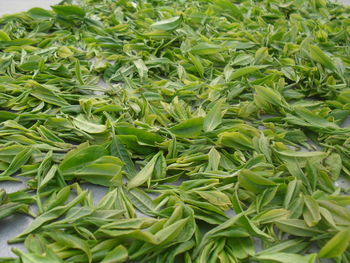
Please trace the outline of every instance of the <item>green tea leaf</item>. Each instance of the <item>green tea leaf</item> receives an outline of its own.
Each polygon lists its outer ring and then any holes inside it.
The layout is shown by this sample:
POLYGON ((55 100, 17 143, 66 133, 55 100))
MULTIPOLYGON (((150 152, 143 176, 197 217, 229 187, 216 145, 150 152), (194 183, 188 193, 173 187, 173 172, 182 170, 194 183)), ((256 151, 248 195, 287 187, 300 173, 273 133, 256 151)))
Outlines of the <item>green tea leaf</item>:
POLYGON ((209 132, 215 130, 215 128, 221 124, 222 122, 222 112, 221 107, 222 109, 223 100, 219 100, 219 101, 215 103, 215 104, 208 113, 204 119, 203 126, 205 132, 209 132))
POLYGON ((67 174, 71 174, 91 163, 99 158, 104 156, 107 155, 107 151, 102 147, 100 146, 94 145, 92 146, 86 146, 88 147, 83 146, 79 148, 73 150, 68 153, 65 158, 59 166, 58 168, 59 172, 63 175, 67 174))
POLYGON ((247 75, 257 71, 265 66, 248 66, 246 67, 240 68, 235 70, 228 76, 227 81, 231 81, 236 79, 247 75))
POLYGON ((198 118, 194 118, 186 120, 170 128, 169 130, 176 135, 182 137, 180 136, 187 137, 193 137, 198 136, 201 132, 203 128, 204 119, 200 117, 198 118))
POLYGON ((297 262, 304 263, 312 263, 316 262, 317 256, 316 254, 312 254, 305 256, 295 254, 285 253, 273 253, 264 255, 257 256, 257 260, 270 261, 284 263, 293 263, 297 262))
POLYGON ((128 252, 126 248, 124 246, 120 245, 116 247, 105 256, 101 263, 114 263, 123 262, 128 259, 128 252))
POLYGON ((168 31, 172 31, 179 27, 181 24, 182 20, 182 16, 176 16, 165 20, 163 20, 156 22, 151 25, 151 28, 161 30, 168 31))
POLYGON ((93 134, 98 133, 102 133, 106 131, 106 126, 104 125, 98 124, 91 122, 82 115, 77 116, 79 117, 73 118, 73 122, 76 127, 86 132, 93 134))
POLYGON ((15 156, 5 171, 3 171, 0 175, 0 177, 5 177, 13 175, 16 172, 20 169, 21 169, 24 164, 26 164, 29 159, 32 155, 33 153, 33 149, 28 147, 24 149, 15 156))
POLYGON ((313 60, 321 64, 327 68, 334 71, 336 68, 335 64, 334 63, 329 56, 324 53, 319 47, 314 45, 310 45, 309 48, 309 55, 311 58, 313 60))
POLYGON ((51 7, 56 14, 66 17, 75 17, 82 18, 84 17, 86 13, 83 9, 78 6, 74 5, 57 5, 51 7))
POLYGON ((151 180, 151 176, 152 176, 155 165, 157 160, 160 155, 160 153, 159 153, 152 157, 152 158, 145 166, 142 170, 139 171, 137 175, 130 180, 128 184, 128 189, 131 189, 139 186, 145 183, 146 181, 151 180))
POLYGON ((343 254, 349 245, 350 239, 350 228, 347 228, 340 231, 334 236, 322 247, 320 251, 319 256, 323 258, 332 258, 337 257, 343 255, 343 254))

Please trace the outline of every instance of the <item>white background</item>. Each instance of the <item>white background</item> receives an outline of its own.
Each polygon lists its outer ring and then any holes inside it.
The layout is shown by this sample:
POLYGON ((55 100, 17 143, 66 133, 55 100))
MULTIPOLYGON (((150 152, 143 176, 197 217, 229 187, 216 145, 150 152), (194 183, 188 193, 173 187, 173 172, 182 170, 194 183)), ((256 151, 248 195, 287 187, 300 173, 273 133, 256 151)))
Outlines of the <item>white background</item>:
MULTIPOLYGON (((56 4, 60 2, 60 0, 0 0, 0 15, 5 14, 9 14, 18 12, 25 11, 33 7, 37 7, 48 8, 52 5, 56 4)), ((350 0, 339 0, 339 2, 342 2, 346 4, 350 4, 350 0)))
POLYGON ((10 14, 28 10, 29 9, 33 7, 37 7, 48 8, 52 5, 58 4, 61 0, 0 0, 0 15, 6 14, 10 14))

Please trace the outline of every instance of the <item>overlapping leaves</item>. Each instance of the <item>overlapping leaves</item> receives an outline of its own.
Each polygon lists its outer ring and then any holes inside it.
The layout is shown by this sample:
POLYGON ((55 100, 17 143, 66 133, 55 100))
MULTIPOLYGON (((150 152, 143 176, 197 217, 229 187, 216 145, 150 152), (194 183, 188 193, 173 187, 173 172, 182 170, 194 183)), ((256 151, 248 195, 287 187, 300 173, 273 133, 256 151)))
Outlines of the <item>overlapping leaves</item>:
POLYGON ((5 262, 191 262, 322 262, 323 258, 332 258, 336 262, 350 262, 349 241, 350 216, 348 191, 334 182, 340 178, 345 181, 350 174, 349 126, 343 125, 349 114, 349 8, 327 1, 233 1, 225 0, 201 1, 106 1, 85 0, 76 5, 65 3, 52 7, 52 11, 34 8, 25 13, 4 16, 0 20, 0 142, 0 181, 18 181, 28 177, 25 189, 12 193, 0 192, 0 221, 18 213, 34 217, 33 222, 18 236, 9 242, 24 242, 28 252, 13 249, 19 259, 1 259, 5 262), (83 190, 87 183, 108 188, 106 195, 96 205, 89 190, 83 190), (34 204, 38 207, 36 214, 28 207, 34 204))

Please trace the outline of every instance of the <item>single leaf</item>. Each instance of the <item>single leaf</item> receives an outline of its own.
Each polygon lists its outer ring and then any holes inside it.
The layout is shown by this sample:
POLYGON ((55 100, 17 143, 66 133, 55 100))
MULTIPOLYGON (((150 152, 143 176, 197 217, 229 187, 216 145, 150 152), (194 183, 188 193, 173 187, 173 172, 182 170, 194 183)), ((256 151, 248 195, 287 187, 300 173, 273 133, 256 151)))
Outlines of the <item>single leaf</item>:
POLYGON ((317 224, 321 219, 321 215, 319 210, 319 206, 317 202, 310 196, 306 195, 305 197, 304 195, 304 201, 305 205, 304 212, 304 219, 307 225, 311 227, 317 225, 317 224))
POLYGON ((154 168, 157 160, 160 155, 160 153, 154 155, 151 160, 147 163, 143 169, 139 171, 137 175, 130 180, 128 184, 128 189, 131 189, 137 187, 141 185, 147 181, 150 180, 153 173, 154 168))
POLYGON ((247 67, 240 68, 233 71, 228 77, 227 81, 231 81, 236 79, 247 75, 257 71, 260 69, 264 68, 266 66, 245 66, 247 67))
POLYGON ((55 240, 56 242, 60 243, 65 247, 76 249, 83 251, 86 255, 88 259, 88 262, 92 262, 92 254, 89 246, 87 242, 80 238, 76 236, 70 234, 59 232, 49 232, 44 234, 48 235, 51 238, 55 240))
POLYGON ((67 106, 69 105, 67 101, 58 95, 57 96, 56 92, 47 87, 40 85, 36 85, 32 88, 31 95, 47 103, 59 106, 67 106))
POLYGON ((112 263, 125 262, 128 258, 128 252, 126 248, 124 246, 120 245, 116 247, 105 256, 101 262, 102 263, 112 263))
POLYGON ((204 119, 203 126, 205 132, 209 132, 215 130, 222 122, 222 108, 223 100, 220 100, 215 103, 215 104, 210 110, 204 119))
POLYGON ((58 168, 59 172, 63 175, 67 175, 72 174, 78 170, 82 168, 96 160, 106 155, 107 155, 107 153, 106 149, 100 146, 94 145, 93 146, 83 147, 78 148, 71 151, 65 156, 65 158, 59 166, 58 168))
POLYGON ((73 117, 73 122, 76 127, 88 133, 94 134, 97 133, 102 133, 106 131, 106 126, 101 124, 97 124, 86 119, 83 115, 79 115, 78 117, 74 118, 73 117))
POLYGON ((321 64, 327 68, 334 71, 336 70, 336 67, 334 63, 331 58, 322 51, 319 47, 314 45, 310 45, 309 48, 309 55, 311 59, 321 64))
POLYGON ((76 5, 58 5, 54 6, 51 6, 51 7, 56 14, 66 17, 71 17, 84 18, 86 13, 82 8, 76 5))
POLYGON ((327 242, 321 249, 319 255, 322 258, 332 258, 337 257, 343 255, 343 254, 349 245, 350 239, 350 228, 346 228, 340 231, 327 242))
POLYGON ((269 253, 271 254, 266 254, 260 255, 256 257, 258 260, 275 262, 286 263, 294 263, 298 262, 303 263, 312 263, 316 262, 317 256, 315 253, 303 256, 304 255, 300 255, 288 253, 269 253))
POLYGON ((221 46, 214 44, 203 42, 201 42, 191 48, 190 51, 193 55, 211 55, 216 54, 222 51, 223 49, 221 46))
POLYGON ((29 159, 32 155, 33 153, 33 149, 28 147, 24 149, 15 156, 5 171, 3 171, 0 175, 0 177, 7 177, 12 175, 20 169, 21 169, 24 164, 26 164, 29 159))
POLYGON ((176 16, 165 20, 163 20, 153 23, 150 27, 154 29, 166 31, 172 31, 176 29, 181 25, 182 21, 182 16, 176 16))
POLYGON ((202 117, 197 117, 199 118, 194 118, 186 120, 170 128, 169 130, 174 134, 181 137, 194 137, 198 136, 201 132, 203 128, 203 123, 204 121, 202 117))

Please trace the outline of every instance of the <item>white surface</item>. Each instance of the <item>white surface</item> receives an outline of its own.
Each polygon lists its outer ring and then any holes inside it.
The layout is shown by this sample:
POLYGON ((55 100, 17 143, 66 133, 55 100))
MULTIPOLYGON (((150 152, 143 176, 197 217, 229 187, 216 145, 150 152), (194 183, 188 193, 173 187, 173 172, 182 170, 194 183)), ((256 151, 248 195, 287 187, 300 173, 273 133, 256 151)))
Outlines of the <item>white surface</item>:
POLYGON ((44 8, 49 9, 51 5, 59 4, 60 0, 0 0, 0 15, 7 14, 11 14, 19 12, 25 11, 33 7, 40 7, 44 8))
MULTIPOLYGON (((10 257, 14 255, 11 251, 11 247, 18 247, 22 248, 24 246, 20 244, 14 245, 8 245, 7 240, 12 238, 21 233, 29 224, 33 220, 29 217, 25 216, 17 214, 0 221, 0 257, 10 257)), ((35 7, 39 7, 49 9, 51 5, 59 4, 60 0, 0 0, 0 16, 4 14, 10 14, 25 11, 31 8, 35 7)), ((94 201, 97 202, 103 197, 106 192, 106 188, 92 185, 82 185, 82 188, 88 189, 92 191, 94 201)), ((25 187, 24 183, 4 182, 0 182, 0 188, 4 188, 8 193, 14 192, 24 188, 25 187)), ((350 188, 350 183, 343 179, 339 180, 339 184, 346 188, 350 188)), ((343 0, 339 1, 346 4, 350 4, 350 0, 343 0)))

